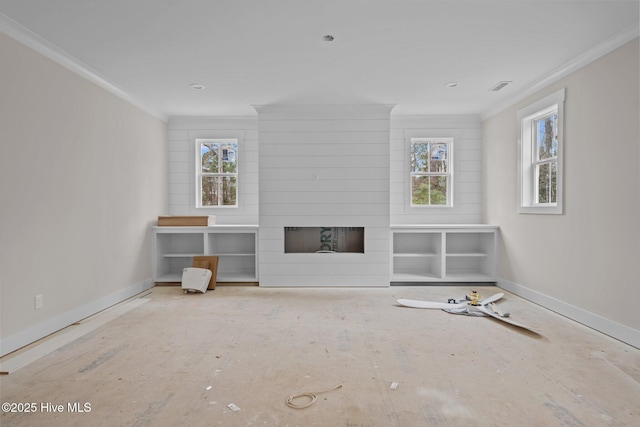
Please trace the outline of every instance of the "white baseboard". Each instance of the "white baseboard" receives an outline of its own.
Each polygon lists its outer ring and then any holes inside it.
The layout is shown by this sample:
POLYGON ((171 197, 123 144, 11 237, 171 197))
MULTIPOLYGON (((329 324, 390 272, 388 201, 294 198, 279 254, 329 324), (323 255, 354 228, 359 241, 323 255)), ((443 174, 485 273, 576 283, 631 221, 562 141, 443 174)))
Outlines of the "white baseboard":
POLYGON ((6 375, 11 374, 19 369, 32 363, 44 356, 66 345, 104 325, 111 321, 149 301, 148 298, 138 297, 121 303, 101 311, 95 315, 75 324, 71 327, 66 328, 59 333, 38 343, 22 352, 17 353, 15 356, 11 355, 5 360, 0 361, 0 375, 6 375))
POLYGON ((18 333, 0 339, 0 356, 3 356, 60 330, 72 324, 95 314, 153 287, 154 281, 150 278, 141 282, 131 285, 116 292, 105 296, 99 299, 48 319, 45 321, 18 333))
POLYGON ((632 328, 570 304, 511 281, 499 277, 497 282, 498 286, 516 295, 582 324, 632 346, 640 349, 640 330, 632 328))

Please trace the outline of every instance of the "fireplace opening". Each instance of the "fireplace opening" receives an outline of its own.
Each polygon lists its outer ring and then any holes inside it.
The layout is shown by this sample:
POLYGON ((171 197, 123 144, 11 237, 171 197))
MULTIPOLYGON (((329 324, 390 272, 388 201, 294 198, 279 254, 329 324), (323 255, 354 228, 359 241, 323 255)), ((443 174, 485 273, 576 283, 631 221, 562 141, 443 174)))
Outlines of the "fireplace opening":
POLYGON ((364 227, 285 227, 284 249, 285 253, 364 253, 364 227))

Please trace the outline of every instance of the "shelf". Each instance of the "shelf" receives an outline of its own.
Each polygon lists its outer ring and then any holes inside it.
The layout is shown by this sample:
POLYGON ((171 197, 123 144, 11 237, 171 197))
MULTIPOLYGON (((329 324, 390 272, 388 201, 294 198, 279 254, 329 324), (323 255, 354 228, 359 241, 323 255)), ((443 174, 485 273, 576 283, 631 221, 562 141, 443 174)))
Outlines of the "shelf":
POLYGON ((256 244, 255 233, 251 233, 231 232, 227 231, 222 233, 207 232, 208 245, 207 250, 209 254, 216 255, 221 255, 244 254, 248 253, 255 254, 256 250, 256 244))
POLYGON ((426 258, 440 256, 436 253, 396 253, 392 255, 395 257, 402 258, 426 258))
POLYGON ((211 253, 210 255, 214 256, 225 257, 254 257, 257 255, 254 253, 211 253))
MULTIPOLYGON (((216 282, 257 282, 257 278, 254 274, 242 273, 219 273, 217 276, 216 282)), ((165 283, 180 283, 182 279, 182 271, 170 272, 156 278, 154 282, 165 283)))
POLYGON ((489 255, 486 253, 447 253, 446 256, 449 257, 486 257, 489 255))
MULTIPOLYGON (((230 257, 252 257, 257 255, 254 253, 211 253, 207 254, 211 256, 230 257)), ((206 254, 200 253, 168 253, 161 256, 171 258, 173 257, 178 258, 192 257, 197 256, 202 256, 206 254)))
POLYGON ((203 227, 152 227, 153 232, 152 247, 153 281, 158 282, 181 282, 183 269, 192 266, 194 256, 219 256, 219 262, 216 281, 221 282, 258 282, 257 226, 223 225, 203 227))
POLYGON ((500 226, 487 224, 393 224, 389 226, 392 231, 399 230, 406 230, 411 232, 422 231, 454 231, 452 232, 462 231, 466 232, 471 231, 484 230, 492 232, 498 230, 500 226))
POLYGON ((205 255, 202 253, 169 253, 161 255, 164 257, 171 258, 184 258, 205 255))
POLYGON ((474 273, 450 273, 445 275, 445 281, 454 282, 495 282, 496 280, 494 277, 478 273, 472 272, 474 273))
POLYGON ((425 274, 399 273, 394 273, 392 277, 392 282, 424 282, 437 281, 441 281, 441 277, 437 276, 425 274))
POLYGON ((238 273, 224 273, 218 275, 217 282, 257 282, 257 279, 255 275, 238 273))
POLYGON ((391 226, 392 239, 391 282, 493 282, 497 281, 496 274, 497 245, 496 243, 498 227, 479 224, 468 225, 400 226, 391 226))

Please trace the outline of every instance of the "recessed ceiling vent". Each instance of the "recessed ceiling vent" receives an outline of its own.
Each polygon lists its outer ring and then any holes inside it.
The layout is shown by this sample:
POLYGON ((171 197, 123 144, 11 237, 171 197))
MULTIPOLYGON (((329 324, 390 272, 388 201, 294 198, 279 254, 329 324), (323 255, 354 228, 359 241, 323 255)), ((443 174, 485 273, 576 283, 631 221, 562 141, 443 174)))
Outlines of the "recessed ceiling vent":
POLYGON ((491 91, 496 92, 502 89, 506 86, 512 83, 512 81, 500 81, 490 89, 488 90, 491 91))

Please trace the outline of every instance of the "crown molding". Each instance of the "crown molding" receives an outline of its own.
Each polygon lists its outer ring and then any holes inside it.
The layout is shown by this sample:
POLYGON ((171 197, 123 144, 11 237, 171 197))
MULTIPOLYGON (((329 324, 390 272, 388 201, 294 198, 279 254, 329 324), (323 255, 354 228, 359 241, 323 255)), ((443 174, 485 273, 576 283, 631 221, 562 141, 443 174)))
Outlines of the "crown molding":
POLYGON ((169 119, 165 114, 140 102, 125 91, 109 81, 87 65, 78 60, 71 55, 47 41, 35 33, 0 12, 0 32, 5 34, 62 66, 74 73, 80 76, 153 116, 165 122, 169 119))
POLYGON ((640 36, 639 25, 636 24, 620 32, 608 40, 597 45, 555 70, 530 84, 522 90, 506 100, 486 109, 480 116, 483 121, 500 112, 510 107, 529 96, 585 66, 618 48, 630 41, 640 36))

